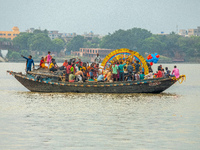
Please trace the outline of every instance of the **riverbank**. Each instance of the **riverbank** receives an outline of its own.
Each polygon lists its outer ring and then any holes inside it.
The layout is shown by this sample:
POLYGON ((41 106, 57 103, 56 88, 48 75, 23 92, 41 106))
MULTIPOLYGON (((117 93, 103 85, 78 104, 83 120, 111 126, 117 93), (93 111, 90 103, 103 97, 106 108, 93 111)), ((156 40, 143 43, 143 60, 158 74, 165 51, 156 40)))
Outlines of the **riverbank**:
POLYGON ((4 57, 0 57, 0 62, 7 62, 9 60, 2 58, 4 57))

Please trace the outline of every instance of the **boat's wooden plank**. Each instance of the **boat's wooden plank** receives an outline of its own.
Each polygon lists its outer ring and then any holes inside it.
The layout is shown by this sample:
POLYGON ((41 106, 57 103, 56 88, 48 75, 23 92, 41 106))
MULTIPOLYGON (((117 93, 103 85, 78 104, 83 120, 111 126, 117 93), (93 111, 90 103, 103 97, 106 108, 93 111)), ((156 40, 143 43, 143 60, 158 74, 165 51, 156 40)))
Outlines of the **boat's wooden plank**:
POLYGON ((55 77, 64 78, 66 76, 56 75, 51 74, 53 75, 41 73, 32 72, 28 72, 28 74, 39 75, 50 77, 55 77))

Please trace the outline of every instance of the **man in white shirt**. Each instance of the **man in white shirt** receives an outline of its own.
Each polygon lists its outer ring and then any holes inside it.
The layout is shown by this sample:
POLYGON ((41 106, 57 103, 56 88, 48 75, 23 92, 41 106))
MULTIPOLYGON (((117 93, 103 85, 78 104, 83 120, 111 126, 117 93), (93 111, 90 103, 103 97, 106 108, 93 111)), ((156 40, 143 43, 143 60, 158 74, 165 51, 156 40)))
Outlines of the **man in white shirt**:
POLYGON ((97 56, 95 58, 95 63, 97 63, 97 64, 101 62, 101 59, 98 53, 97 52, 97 56))

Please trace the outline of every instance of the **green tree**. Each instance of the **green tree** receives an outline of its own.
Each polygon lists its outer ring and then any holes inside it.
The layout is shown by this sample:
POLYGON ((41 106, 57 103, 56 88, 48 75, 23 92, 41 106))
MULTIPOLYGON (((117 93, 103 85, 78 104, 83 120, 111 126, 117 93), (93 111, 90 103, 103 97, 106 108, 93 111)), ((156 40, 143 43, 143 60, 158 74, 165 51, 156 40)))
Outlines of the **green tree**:
POLYGON ((4 38, 0 38, 0 42, 12 42, 12 40, 10 39, 4 38))
POLYGON ((80 48, 84 47, 84 42, 86 41, 83 36, 77 35, 79 36, 74 37, 67 45, 67 50, 70 51, 79 51, 80 48))
POLYGON ((166 48, 163 54, 169 57, 173 58, 178 51, 180 53, 182 51, 178 44, 178 40, 181 36, 176 34, 173 32, 171 33, 167 36, 166 37, 165 41, 163 42, 166 44, 166 48))
POLYGON ((56 38, 56 40, 55 38, 52 42, 53 46, 53 51, 59 52, 64 48, 65 44, 63 40, 61 39, 56 38))
POLYGON ((22 50, 21 49, 20 54, 26 56, 30 55, 30 52, 27 50, 22 50))
POLYGON ((35 34, 33 37, 29 38, 28 43, 30 51, 31 50, 35 50, 40 52, 43 51, 49 51, 50 49, 50 52, 53 48, 53 44, 50 38, 44 33, 37 33, 39 34, 35 34))
POLYGON ((91 47, 92 45, 92 48, 98 48, 101 41, 102 40, 97 37, 93 37, 95 38, 92 38, 91 45, 92 43, 91 47))
POLYGON ((48 30, 46 28, 45 30, 35 29, 33 32, 33 34, 38 34, 43 33, 47 35, 48 35, 48 30))
POLYGON ((34 36, 34 34, 30 33, 20 33, 18 36, 13 39, 13 45, 17 47, 19 47, 19 49, 24 49, 28 50, 29 48, 28 40, 34 36))
POLYGON ((179 38, 177 43, 179 46, 184 52, 187 58, 188 56, 190 57, 199 57, 200 55, 200 37, 198 36, 193 36, 189 38, 181 37, 179 38))
POLYGON ((10 51, 9 49, 7 56, 7 58, 13 60, 17 60, 21 58, 21 57, 20 53, 15 51, 10 51))
POLYGON ((154 53, 157 52, 158 54, 162 54, 162 53, 166 46, 166 44, 160 41, 160 39, 156 36, 152 36, 148 38, 147 38, 143 41, 142 48, 143 54, 146 52, 150 53, 154 53))
POLYGON ((103 38, 100 44, 100 47, 103 48, 108 48, 112 49, 123 48, 134 49, 132 48, 137 47, 137 49, 141 49, 142 47, 143 40, 152 36, 152 33, 144 29, 138 28, 132 28, 134 29, 125 30, 121 30, 121 29, 117 31, 112 34, 110 34, 104 37, 103 38))

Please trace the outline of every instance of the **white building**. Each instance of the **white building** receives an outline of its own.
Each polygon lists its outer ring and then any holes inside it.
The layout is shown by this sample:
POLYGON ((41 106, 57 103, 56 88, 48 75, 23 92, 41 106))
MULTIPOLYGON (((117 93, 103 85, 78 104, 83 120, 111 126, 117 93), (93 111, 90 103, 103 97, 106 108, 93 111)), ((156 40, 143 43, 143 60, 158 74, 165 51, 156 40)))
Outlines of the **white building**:
POLYGON ((54 30, 56 31, 49 31, 48 36, 49 36, 51 40, 58 38, 62 36, 62 33, 58 33, 58 31, 54 30))

